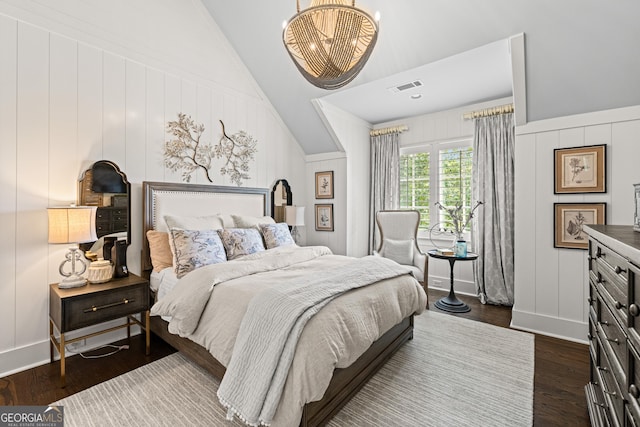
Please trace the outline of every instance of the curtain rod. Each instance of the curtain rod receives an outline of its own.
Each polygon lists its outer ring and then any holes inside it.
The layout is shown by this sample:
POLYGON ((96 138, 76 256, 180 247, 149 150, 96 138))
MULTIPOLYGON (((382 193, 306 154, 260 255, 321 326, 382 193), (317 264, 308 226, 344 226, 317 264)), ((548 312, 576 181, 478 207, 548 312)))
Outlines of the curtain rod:
POLYGON ((370 132, 370 136, 376 136, 383 135, 396 132, 399 133, 406 131, 409 129, 406 125, 399 125, 399 126, 383 128, 379 129, 371 130, 370 132))
POLYGON ((514 111, 514 104, 506 104, 503 105, 485 109, 468 112, 463 114, 463 119, 467 120, 481 117, 485 117, 495 115, 511 113, 514 111))

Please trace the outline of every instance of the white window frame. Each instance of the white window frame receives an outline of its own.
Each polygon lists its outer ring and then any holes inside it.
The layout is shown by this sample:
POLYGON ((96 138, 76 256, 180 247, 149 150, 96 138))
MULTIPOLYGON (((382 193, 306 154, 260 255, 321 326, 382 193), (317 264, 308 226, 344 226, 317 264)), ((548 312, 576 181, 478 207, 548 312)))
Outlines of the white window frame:
MULTIPOLYGON (((445 149, 451 149, 471 147, 473 144, 473 136, 452 140, 440 141, 428 143, 419 143, 400 147, 400 155, 423 153, 429 152, 430 172, 429 182, 430 188, 430 216, 429 221, 430 227, 439 222, 440 211, 434 204, 438 200, 440 193, 440 181, 439 177, 440 165, 440 160, 439 151, 445 149)), ((418 239, 429 239, 429 230, 419 230, 418 239)), ((467 241, 471 241, 471 236, 469 232, 465 232, 465 237, 467 241)))

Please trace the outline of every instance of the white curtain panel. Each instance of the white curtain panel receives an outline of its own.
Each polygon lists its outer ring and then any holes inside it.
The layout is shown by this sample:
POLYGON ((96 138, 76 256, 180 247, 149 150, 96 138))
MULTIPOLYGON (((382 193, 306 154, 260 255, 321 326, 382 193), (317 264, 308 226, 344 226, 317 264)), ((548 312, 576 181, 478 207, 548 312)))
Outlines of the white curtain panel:
POLYGON ((475 119, 475 126, 473 148, 473 199, 485 202, 476 215, 475 251, 480 255, 474 265, 476 288, 481 302, 503 305, 513 305, 514 279, 514 155, 515 133, 512 113, 475 119))
POLYGON ((370 198, 369 239, 369 253, 371 254, 377 247, 378 238, 375 223, 375 216, 378 211, 395 209, 399 208, 400 185, 399 180, 400 159, 399 148, 399 131, 383 135, 371 136, 371 193, 370 198))

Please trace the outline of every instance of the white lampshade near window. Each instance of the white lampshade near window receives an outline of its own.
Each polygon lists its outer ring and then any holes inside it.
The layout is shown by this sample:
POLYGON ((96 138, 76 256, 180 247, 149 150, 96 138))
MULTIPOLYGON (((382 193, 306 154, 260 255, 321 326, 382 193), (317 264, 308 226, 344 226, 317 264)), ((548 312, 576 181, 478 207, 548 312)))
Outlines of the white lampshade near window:
MULTIPOLYGON (((73 206, 57 207, 48 208, 48 242, 56 244, 80 243, 89 242, 97 240, 95 221, 96 207, 81 206, 79 207, 73 206)), ((65 278, 57 285, 61 288, 70 288, 82 286, 86 284, 86 279, 81 276, 86 270, 87 266, 83 259, 82 254, 78 251, 79 247, 71 247, 65 257, 59 268, 59 272, 65 278), (71 271, 65 271, 65 264, 71 263, 71 271), (81 271, 76 271, 76 263, 81 263, 81 271)))
POLYGON ((305 207, 293 206, 285 206, 285 221, 288 225, 292 227, 291 233, 293 238, 296 243, 298 243, 299 237, 299 233, 296 227, 304 226, 305 207))

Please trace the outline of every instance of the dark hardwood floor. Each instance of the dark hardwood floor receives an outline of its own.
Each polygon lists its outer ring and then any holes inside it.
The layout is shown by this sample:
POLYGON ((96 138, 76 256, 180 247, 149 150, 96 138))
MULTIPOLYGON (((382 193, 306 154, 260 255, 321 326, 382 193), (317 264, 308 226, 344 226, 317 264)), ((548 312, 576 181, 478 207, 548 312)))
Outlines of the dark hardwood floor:
MULTIPOLYGON (((153 336, 150 356, 145 356, 143 338, 139 336, 131 339, 129 349, 103 359, 84 359, 79 356, 67 357, 67 388, 59 388, 59 363, 47 364, 15 374, 0 379, 0 406, 9 405, 43 405, 48 404, 173 353, 175 350, 159 339, 153 336)), ((534 426, 589 426, 589 421, 584 392, 584 387, 589 380, 589 355, 587 346, 536 334, 535 341, 534 418, 534 426)), ((471 307, 471 312, 453 315, 508 328, 511 320, 511 308, 505 307, 482 305, 474 297, 458 296, 471 307)), ((443 313, 432 305, 446 293, 440 291, 430 290, 430 309, 443 313)), ((109 348, 94 352, 108 352, 109 348)))

